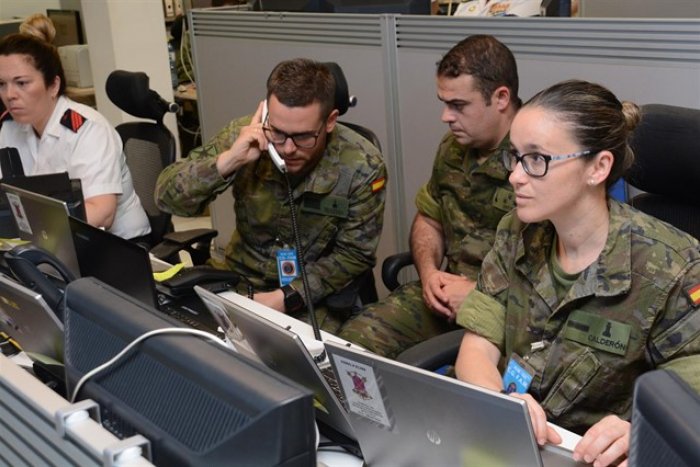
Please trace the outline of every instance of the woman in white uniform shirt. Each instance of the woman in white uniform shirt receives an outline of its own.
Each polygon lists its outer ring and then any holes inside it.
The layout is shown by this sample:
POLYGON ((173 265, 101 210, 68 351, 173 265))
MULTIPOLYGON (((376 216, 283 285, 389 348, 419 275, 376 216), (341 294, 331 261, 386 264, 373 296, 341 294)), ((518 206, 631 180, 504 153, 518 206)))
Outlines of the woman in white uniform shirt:
POLYGON ((19 151, 25 174, 34 175, 67 171, 71 178, 80 178, 85 201, 87 220, 93 226, 102 227, 119 236, 130 239, 147 235, 151 231, 148 219, 140 202, 134 191, 131 176, 127 166, 120 137, 103 116, 90 107, 74 102, 65 96, 65 79, 59 56, 55 47, 30 35, 12 34, 0 40, 0 97, 7 109, 0 132, 0 147, 15 147, 19 151))

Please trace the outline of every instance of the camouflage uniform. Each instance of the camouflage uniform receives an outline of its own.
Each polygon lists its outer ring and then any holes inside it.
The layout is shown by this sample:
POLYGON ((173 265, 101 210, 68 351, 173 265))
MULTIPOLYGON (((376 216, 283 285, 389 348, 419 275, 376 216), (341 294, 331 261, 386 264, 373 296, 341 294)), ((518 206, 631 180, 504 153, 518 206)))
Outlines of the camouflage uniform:
POLYGON ((629 421, 635 377, 657 367, 673 369, 700 390, 700 313, 697 309, 700 298, 692 290, 700 283, 700 253, 695 239, 671 226, 611 199, 609 233, 605 247, 597 260, 580 273, 561 301, 557 298, 551 272, 550 259, 556 236, 552 223, 522 224, 514 213, 505 216, 498 229, 494 246, 484 261, 475 291, 470 294, 460 308, 457 318, 459 324, 491 341, 500 349, 503 358, 499 367, 501 372, 512 352, 520 355, 535 370, 529 393, 544 406, 549 421, 581 434, 606 415, 613 414, 629 421))
MULTIPOLYGON (((326 149, 315 168, 293 188, 293 195, 311 296, 314 303, 319 303, 327 296, 342 289, 354 278, 375 265, 376 251, 383 224, 385 167, 380 152, 369 142, 350 129, 339 124, 328 137, 326 149)), ((233 121, 207 144, 192 151, 187 159, 167 167, 159 177, 156 189, 156 198, 160 208, 182 216, 199 215, 212 200, 231 185, 233 193, 236 228, 226 249, 225 258, 227 266, 248 279, 257 291, 268 291, 280 288, 275 254, 279 249, 295 247, 286 184, 283 176, 266 156, 246 165, 227 179, 222 178, 216 167, 217 155, 229 148, 240 132, 251 121, 249 116, 233 121)), ((328 321, 323 328, 335 332, 341 323, 339 317, 326 317, 324 307, 317 307, 320 322, 328 321)), ((298 276, 291 284, 304 295, 302 281, 298 276)))
MULTIPOLYGON (((465 276, 475 281, 481 263, 494 241, 496 228, 502 216, 513 208, 514 199, 508 176, 500 157, 500 148, 509 147, 509 138, 505 138, 494 152, 480 166, 477 162, 477 151, 460 145, 449 132, 440 142, 429 182, 421 188, 416 197, 416 205, 419 212, 439 222, 443 229, 448 272, 465 276)), ((340 331, 340 336, 375 352, 392 358, 411 346, 457 327, 430 310, 423 302, 421 281, 414 281, 400 287, 383 301, 367 306, 359 316, 347 322, 340 331)))

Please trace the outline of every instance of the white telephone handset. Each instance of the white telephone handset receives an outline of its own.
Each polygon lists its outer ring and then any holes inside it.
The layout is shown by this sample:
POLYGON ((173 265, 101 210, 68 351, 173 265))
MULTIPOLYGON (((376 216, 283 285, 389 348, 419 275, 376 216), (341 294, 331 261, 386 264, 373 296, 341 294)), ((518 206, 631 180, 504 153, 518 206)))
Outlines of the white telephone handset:
MULTIPOLYGON (((277 151, 273 144, 270 141, 267 146, 269 155, 272 161, 281 173, 286 173, 287 169, 284 161, 277 151)), ((263 124, 267 119, 268 113, 267 100, 265 100, 263 104, 263 109, 262 120, 263 124)))

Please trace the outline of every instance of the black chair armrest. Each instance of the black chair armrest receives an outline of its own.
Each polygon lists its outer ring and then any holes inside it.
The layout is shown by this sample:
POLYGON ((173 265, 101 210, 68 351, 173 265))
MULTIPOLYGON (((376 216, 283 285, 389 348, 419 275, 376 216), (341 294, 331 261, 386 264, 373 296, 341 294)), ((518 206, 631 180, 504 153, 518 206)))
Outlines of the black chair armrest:
POLYGON ((413 258, 411 252, 402 252, 390 256, 385 259, 382 264, 382 280, 385 286, 391 291, 392 291, 399 287, 398 275, 401 269, 409 265, 413 264, 413 258))
POLYGON ((457 329, 452 331, 433 337, 406 350, 397 356, 396 360, 405 364, 429 370, 436 370, 446 365, 454 364, 458 353, 461 342, 466 329, 457 329))
POLYGON ((183 231, 173 232, 164 235, 164 240, 149 251, 159 259, 172 263, 177 261, 176 254, 183 249, 189 253, 194 265, 200 265, 205 263, 210 257, 210 248, 211 240, 218 235, 218 230, 202 228, 183 231))

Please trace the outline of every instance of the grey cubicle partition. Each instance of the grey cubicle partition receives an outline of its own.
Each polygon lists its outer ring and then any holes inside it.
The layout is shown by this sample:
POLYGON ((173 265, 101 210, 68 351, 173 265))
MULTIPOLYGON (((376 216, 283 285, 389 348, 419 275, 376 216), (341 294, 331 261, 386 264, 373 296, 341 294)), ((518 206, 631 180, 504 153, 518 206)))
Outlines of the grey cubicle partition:
MULTIPOLYGON (((609 87, 621 98, 642 104, 656 102, 700 108, 700 20, 594 19, 572 18, 465 18, 398 15, 363 15, 239 12, 220 10, 193 10, 192 15, 193 47, 199 87, 199 107, 205 141, 233 117, 253 111, 265 92, 265 81, 270 70, 280 60, 297 56, 338 62, 346 73, 351 91, 359 100, 358 106, 348 112, 345 118, 372 128, 381 140, 389 171, 389 199, 378 260, 407 247, 409 227, 415 210, 413 199, 419 187, 429 176, 436 145, 447 128, 440 121, 441 106, 436 98, 434 65, 450 47, 469 34, 486 33, 495 35, 512 49, 518 62, 521 81, 520 95, 525 100, 541 88, 561 80, 575 77, 599 82, 609 87)), ((229 199, 214 204, 213 212, 214 224, 221 231, 217 244, 221 249, 227 243, 232 225, 229 199)))
MULTIPOLYGON (((204 141, 209 138, 234 117, 252 113, 266 92, 265 83, 269 73, 280 60, 296 57, 307 57, 321 61, 335 61, 342 67, 348 81, 351 94, 357 96, 358 104, 339 119, 364 124, 376 133, 386 154, 394 153, 393 140, 387 125, 391 120, 388 110, 391 100, 387 95, 386 50, 383 46, 387 17, 376 15, 335 15, 268 13, 246 13, 226 11, 194 10, 192 14, 193 51, 198 81, 198 101, 204 141)), ((230 194, 223 194, 211 208, 214 226, 221 232, 216 241, 216 247, 222 251, 229 240, 233 225, 230 194)), ((388 198, 381 250, 388 252, 396 251, 391 193, 388 198)))

